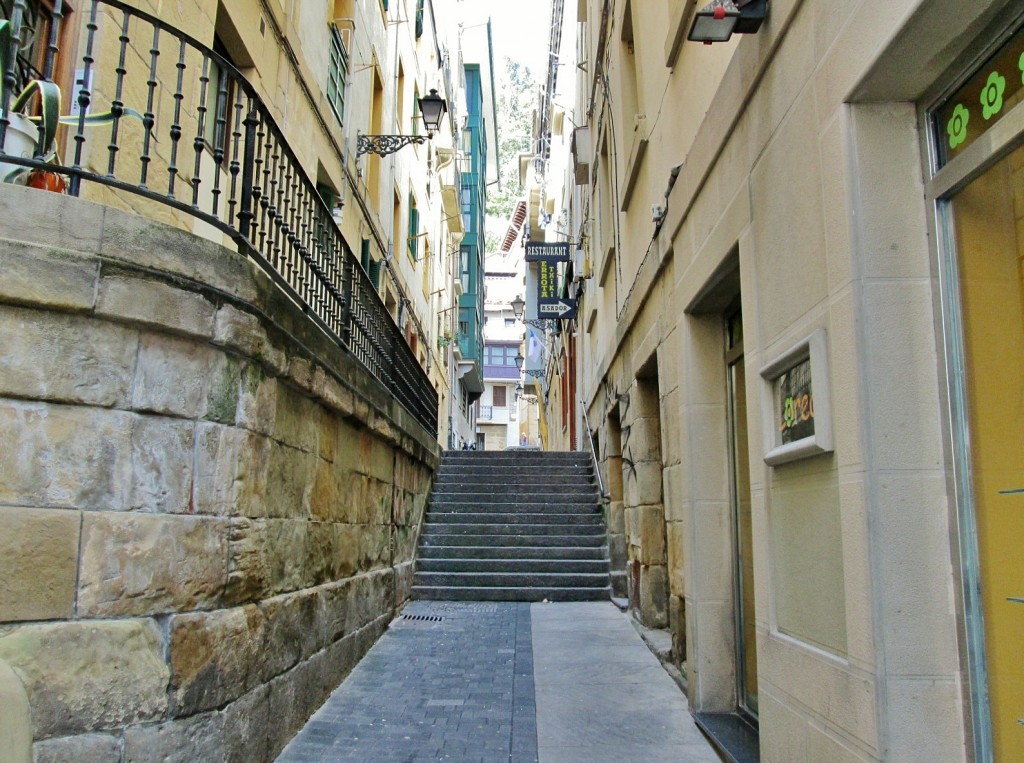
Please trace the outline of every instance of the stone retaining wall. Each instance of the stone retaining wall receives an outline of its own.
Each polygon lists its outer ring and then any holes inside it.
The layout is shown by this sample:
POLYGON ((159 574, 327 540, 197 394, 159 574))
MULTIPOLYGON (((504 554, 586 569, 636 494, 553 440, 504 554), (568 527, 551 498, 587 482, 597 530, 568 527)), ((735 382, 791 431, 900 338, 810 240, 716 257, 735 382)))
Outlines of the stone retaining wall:
POLYGON ((409 592, 417 533, 439 452, 437 444, 361 366, 351 360, 242 256, 182 231, 90 202, 28 189, 0 185, 0 667, 6 661, 29 698, 35 761, 258 761, 271 759, 378 637, 409 592))

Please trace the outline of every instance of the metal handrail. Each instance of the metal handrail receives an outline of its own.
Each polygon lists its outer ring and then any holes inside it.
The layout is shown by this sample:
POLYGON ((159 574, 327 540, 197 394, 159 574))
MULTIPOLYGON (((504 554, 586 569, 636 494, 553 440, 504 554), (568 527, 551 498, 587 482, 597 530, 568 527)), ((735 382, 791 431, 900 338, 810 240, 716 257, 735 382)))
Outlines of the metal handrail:
MULTIPOLYGON (((307 315, 386 387, 422 426, 436 436, 438 420, 438 394, 344 238, 333 216, 253 85, 225 58, 200 42, 151 15, 116 0, 93 0, 76 15, 85 19, 80 58, 61 67, 79 77, 74 93, 78 114, 69 135, 71 162, 48 158, 49 147, 37 145, 32 158, 2 152, 12 121, 9 110, 18 77, 17 46, 26 0, 14 0, 12 42, 0 105, 0 154, 4 162, 68 176, 68 194, 78 196, 84 183, 93 183, 144 197, 214 226, 231 238, 240 252, 254 260, 307 315), (101 103, 111 114, 100 127, 89 122, 89 111, 101 103), (130 135, 127 146, 139 149, 137 158, 126 150, 124 135, 130 135)), ((61 0, 55 0, 43 79, 52 80, 64 16, 61 0)))
POLYGON ((596 452, 593 443, 593 438, 591 434, 591 428, 585 404, 582 398, 579 399, 586 429, 590 452, 593 460, 595 473, 601 497, 606 500, 610 498, 610 493, 606 492, 601 475, 600 466, 596 452))

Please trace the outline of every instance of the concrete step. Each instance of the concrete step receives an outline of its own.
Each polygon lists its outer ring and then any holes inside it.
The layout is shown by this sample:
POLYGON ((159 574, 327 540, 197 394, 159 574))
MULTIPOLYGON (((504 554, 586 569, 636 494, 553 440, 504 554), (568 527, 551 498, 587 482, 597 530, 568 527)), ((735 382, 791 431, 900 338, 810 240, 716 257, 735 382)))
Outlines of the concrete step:
POLYGON ((503 587, 524 588, 547 587, 570 588, 599 588, 609 584, 608 573, 549 573, 541 572, 511 573, 503 572, 493 573, 471 572, 416 572, 414 579, 414 585, 433 587, 461 586, 466 587, 503 587))
POLYGON ((597 497, 596 484, 588 477, 561 477, 557 480, 529 481, 504 480, 498 481, 492 476, 486 479, 480 478, 461 479, 457 481, 439 479, 435 481, 431 494, 456 494, 462 492, 493 494, 514 492, 525 496, 536 495, 550 496, 559 495, 583 495, 595 501, 597 497))
POLYGON ((531 524, 541 525, 548 524, 589 526, 598 527, 603 531, 604 526, 600 515, 591 511, 581 512, 547 512, 539 513, 520 511, 499 511, 477 512, 464 511, 448 512, 431 509, 426 518, 426 525, 476 524, 487 525, 500 524, 504 526, 531 524))
POLYGON ((606 550, 601 546, 569 546, 561 547, 556 545, 540 546, 442 545, 422 545, 419 550, 418 561, 438 559, 453 560, 512 560, 535 561, 568 559, 579 560, 606 560, 606 550))
POLYGON ((545 600, 552 602, 591 601, 606 600, 610 598, 610 590, 607 586, 598 588, 569 588, 547 587, 528 588, 498 587, 423 586, 412 586, 413 598, 424 600, 455 601, 499 601, 522 602, 539 602, 545 600))
POLYGON ((529 451, 515 450, 493 451, 474 451, 450 450, 444 452, 442 462, 449 463, 480 462, 495 463, 513 462, 515 463, 540 461, 545 462, 591 463, 591 457, 589 453, 581 451, 529 451))
POLYGON ((513 559, 482 558, 478 559, 450 558, 421 559, 416 562, 416 573, 560 573, 565 574, 574 573, 609 575, 609 562, 604 559, 581 560, 568 558, 532 559, 517 558, 513 559))
POLYGON ((504 477, 547 479, 551 479, 561 476, 592 476, 592 471, 589 466, 575 465, 549 465, 545 464, 531 465, 515 464, 511 465, 461 464, 442 464, 437 473, 438 478, 442 479, 464 477, 494 477, 498 472, 504 477))
POLYGON ((508 490, 489 492, 480 492, 475 487, 474 491, 463 491, 435 492, 430 499, 430 505, 445 504, 459 505, 470 504, 505 504, 594 506, 596 496, 580 492, 560 494, 539 491, 532 493, 523 493, 518 491, 508 490))
POLYGON ((423 528, 422 537, 433 537, 437 535, 462 535, 466 534, 487 536, 494 540, 507 536, 577 535, 581 537, 597 536, 605 537, 603 524, 596 522, 585 524, 576 524, 565 522, 511 523, 454 522, 438 524, 428 521, 423 528))
POLYGON ((421 536, 422 546, 462 546, 519 547, 544 547, 548 546, 567 547, 604 547, 606 539, 605 534, 592 534, 582 535, 577 533, 565 534, 526 534, 497 537, 492 534, 470 534, 431 532, 424 532, 421 536))
POLYGON ((594 517, 600 521, 603 515, 593 503, 529 502, 520 502, 462 503, 445 501, 429 503, 427 521, 431 514, 459 515, 476 514, 495 516, 505 514, 513 516, 533 515, 545 517, 556 515, 584 515, 594 517))

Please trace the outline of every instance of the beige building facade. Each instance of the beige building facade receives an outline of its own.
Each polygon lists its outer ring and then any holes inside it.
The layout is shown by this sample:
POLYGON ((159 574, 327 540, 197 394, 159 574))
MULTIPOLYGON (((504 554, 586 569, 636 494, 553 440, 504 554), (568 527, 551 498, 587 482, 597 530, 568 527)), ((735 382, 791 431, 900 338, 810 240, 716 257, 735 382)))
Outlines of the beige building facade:
POLYGON ((708 46, 686 39, 700 3, 638 0, 582 0, 572 8, 579 25, 574 155, 565 198, 573 235, 594 275, 577 286, 578 384, 608 489, 610 524, 624 543, 620 570, 633 611, 648 626, 670 628, 692 708, 713 732, 715 715, 746 724, 766 761, 1019 761, 1024 742, 1024 674, 1019 650, 1024 638, 1024 570, 1020 558, 1024 466, 1019 425, 1022 402, 1022 180, 1024 50, 1021 5, 1003 0, 770 1, 760 30, 708 46))

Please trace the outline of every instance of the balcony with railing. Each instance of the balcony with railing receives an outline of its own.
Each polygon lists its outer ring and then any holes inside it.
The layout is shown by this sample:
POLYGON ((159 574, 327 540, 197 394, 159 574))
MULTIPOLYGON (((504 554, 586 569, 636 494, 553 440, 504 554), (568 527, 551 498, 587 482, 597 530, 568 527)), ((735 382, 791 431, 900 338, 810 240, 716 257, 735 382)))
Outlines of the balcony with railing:
POLYGON ((335 343, 360 362, 430 433, 437 434, 438 395, 345 239, 332 214, 259 92, 227 57, 158 18, 116 0, 93 0, 77 5, 74 18, 67 17, 61 0, 46 6, 46 19, 30 27, 29 21, 40 5, 8 0, 1 7, 9 21, 2 37, 3 92, 0 101, 0 165, 11 179, 24 183, 30 169, 54 187, 66 183, 66 193, 133 208, 193 229, 213 230, 258 265, 335 343), (19 99, 25 87, 35 88, 42 98, 19 99), (59 143, 67 148, 63 156, 54 149, 59 143))

